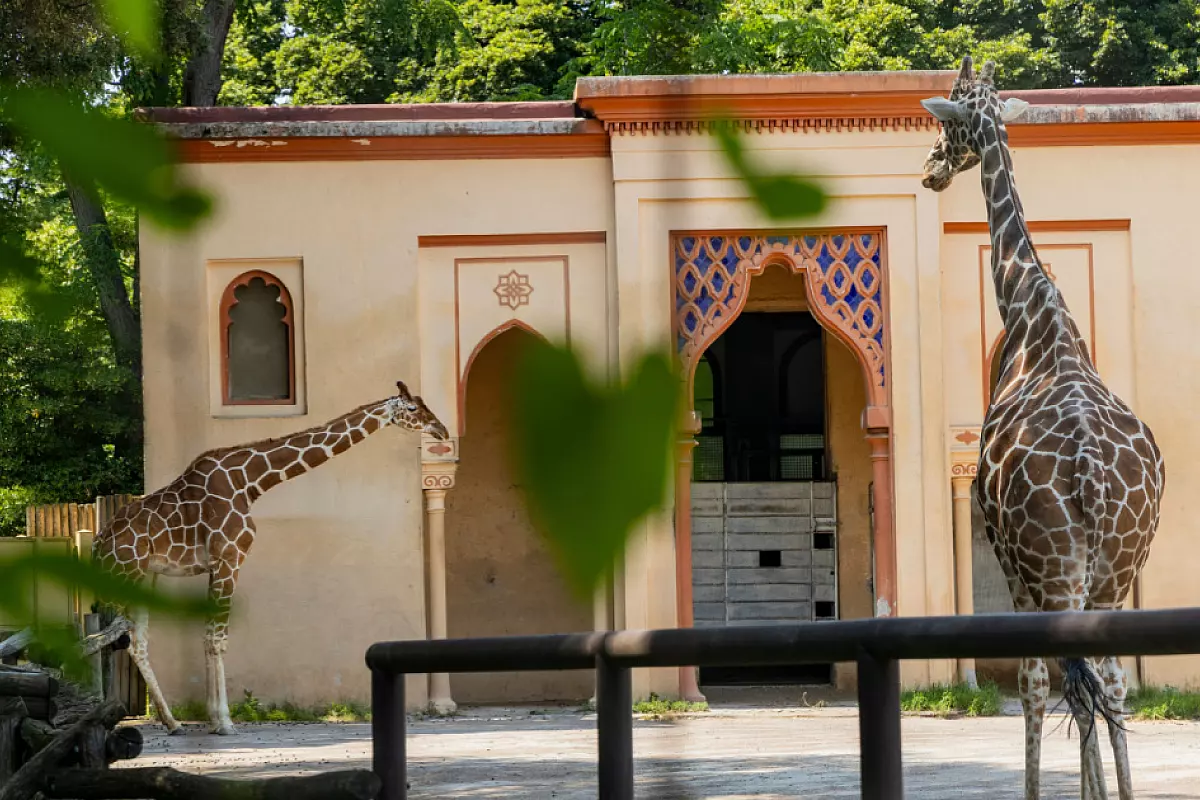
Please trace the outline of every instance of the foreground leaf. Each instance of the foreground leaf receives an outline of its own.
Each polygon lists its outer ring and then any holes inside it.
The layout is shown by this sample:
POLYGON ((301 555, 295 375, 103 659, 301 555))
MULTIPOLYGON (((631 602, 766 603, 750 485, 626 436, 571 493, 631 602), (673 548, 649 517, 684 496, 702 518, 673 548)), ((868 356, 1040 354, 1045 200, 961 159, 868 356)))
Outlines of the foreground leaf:
POLYGON ((796 175, 763 172, 753 165, 746 153, 733 125, 725 120, 718 120, 712 126, 727 162, 746 186, 755 202, 766 216, 774 221, 786 221, 816 215, 824 209, 827 202, 826 194, 819 186, 796 175))
POLYGON ((663 505, 668 480, 679 384, 667 356, 653 353, 642 360, 624 386, 594 386, 586 379, 578 359, 572 351, 537 340, 524 355, 515 372, 511 406, 514 461, 519 480, 525 487, 532 518, 558 559, 571 587, 585 600, 615 564, 635 523, 663 505))
MULTIPOLYGON (((218 608, 206 595, 182 596, 167 595, 145 585, 133 583, 108 571, 98 564, 82 560, 70 553, 35 552, 0 560, 0 609, 6 618, 36 622, 30 599, 38 581, 49 581, 65 587, 84 590, 98 598, 100 602, 126 606, 141 606, 154 613, 183 618, 204 618, 218 608)), ((40 663, 60 665, 66 674, 74 680, 87 676, 89 666, 80 654, 77 633, 71 625, 35 625, 37 647, 31 647, 31 653, 40 663)))
POLYGON ((193 188, 181 185, 173 161, 170 143, 158 132, 144 125, 108 116, 97 110, 83 107, 64 94, 47 90, 16 88, 7 91, 2 112, 15 127, 39 141, 56 158, 64 173, 86 185, 94 183, 137 207, 141 213, 167 228, 187 229, 209 213, 212 204, 207 195, 193 188))
POLYGON ((151 59, 157 57, 158 51, 160 9, 157 0, 103 0, 104 13, 111 26, 132 49, 136 51, 144 58, 151 59))

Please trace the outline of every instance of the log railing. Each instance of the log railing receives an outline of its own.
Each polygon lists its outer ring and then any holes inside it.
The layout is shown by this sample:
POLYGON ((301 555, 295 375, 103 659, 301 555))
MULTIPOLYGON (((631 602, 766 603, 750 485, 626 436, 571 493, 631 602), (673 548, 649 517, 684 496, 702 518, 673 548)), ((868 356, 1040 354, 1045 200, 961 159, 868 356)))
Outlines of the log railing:
POLYGON ((633 800, 632 668, 682 666, 756 666, 857 661, 860 726, 861 796, 866 800, 902 799, 899 662, 908 659, 938 659, 1200 654, 1200 608, 1145 611, 1074 612, 872 619, 773 626, 606 632, 579 634, 387 642, 371 645, 365 658, 372 673, 374 769, 382 784, 379 800, 401 800, 407 796, 405 674, 596 669, 597 676, 598 794, 606 800, 633 800))

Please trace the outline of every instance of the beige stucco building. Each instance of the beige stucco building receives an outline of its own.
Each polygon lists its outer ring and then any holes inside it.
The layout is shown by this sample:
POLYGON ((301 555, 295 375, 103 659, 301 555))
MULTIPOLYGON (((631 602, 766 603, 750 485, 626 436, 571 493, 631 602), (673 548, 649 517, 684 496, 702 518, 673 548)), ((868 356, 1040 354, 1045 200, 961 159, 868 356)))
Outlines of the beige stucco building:
MULTIPOLYGON (((255 506, 259 538, 242 573, 227 663, 230 692, 304 703, 368 696, 364 651, 374 640, 700 625, 1004 610, 1006 598, 971 514, 969 491, 1000 323, 987 270, 989 242, 977 172, 937 195, 920 187, 921 166, 937 128, 918 100, 948 91, 953 72, 865 74, 581 79, 573 103, 172 110, 151 112, 178 140, 187 171, 217 199, 216 215, 186 238, 141 226, 148 490, 166 483, 201 450, 298 431, 385 395, 399 378, 418 391, 454 435, 448 446, 385 430, 317 471, 270 491, 255 506), (621 375, 646 348, 670 345, 682 356, 697 411, 669 504, 639 526, 613 584, 586 605, 571 598, 527 520, 505 458, 501 408, 507 367, 530 332, 570 342, 597 375, 621 375), (727 167, 702 121, 717 106, 745 123, 749 152, 764 166, 816 175, 833 198, 821 217, 784 225, 765 221, 727 167)), ((1132 603, 1145 609, 1200 604, 1184 498, 1200 493, 1200 427, 1190 401, 1200 393, 1200 358, 1193 347, 1200 274, 1183 242, 1194 221, 1190 192, 1200 181, 1200 88, 1021 92, 1033 108, 1009 128, 1020 189, 1036 242, 1087 336, 1102 375, 1155 429, 1170 473, 1159 535, 1132 603)), ((588 674, 411 677, 411 702, 584 699, 592 693, 588 674)), ((202 695, 204 670, 199 630, 157 623, 151 653, 169 698, 202 695)), ((853 681, 852 668, 701 674, 701 682, 853 681)), ((1200 678, 1200 658, 1145 658, 1136 671, 1142 682, 1183 685, 1200 678)), ((687 670, 637 673, 635 694, 690 692, 687 670)), ((950 680, 971 664, 905 662, 906 684, 950 680)))

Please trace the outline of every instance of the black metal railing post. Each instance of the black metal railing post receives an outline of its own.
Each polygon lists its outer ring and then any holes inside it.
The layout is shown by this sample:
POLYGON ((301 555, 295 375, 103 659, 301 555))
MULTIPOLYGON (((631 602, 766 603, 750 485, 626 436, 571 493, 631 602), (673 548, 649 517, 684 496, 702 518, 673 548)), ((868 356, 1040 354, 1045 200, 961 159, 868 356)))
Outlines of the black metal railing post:
POLYGON ((631 669, 616 665, 603 655, 597 655, 596 660, 599 796, 600 800, 634 800, 633 744, 632 735, 632 690, 631 669))
POLYGON ((405 800, 407 795, 406 741, 405 674, 372 669, 372 704, 373 770, 382 782, 378 800, 405 800))
POLYGON ((861 649, 857 661, 857 675, 860 725, 860 750, 861 796, 863 800, 902 800, 903 796, 899 662, 893 659, 883 659, 861 649))

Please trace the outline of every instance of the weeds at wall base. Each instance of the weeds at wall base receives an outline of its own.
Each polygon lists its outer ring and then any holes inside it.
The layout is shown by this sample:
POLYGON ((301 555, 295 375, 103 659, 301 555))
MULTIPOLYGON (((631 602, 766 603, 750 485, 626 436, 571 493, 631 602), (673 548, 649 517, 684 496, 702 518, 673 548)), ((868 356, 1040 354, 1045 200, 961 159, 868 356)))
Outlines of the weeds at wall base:
POLYGON ((1003 698, 998 686, 993 683, 983 683, 977 688, 973 688, 966 684, 960 683, 951 685, 939 684, 925 688, 905 691, 901 697, 901 708, 903 712, 917 713, 922 712, 948 716, 961 714, 970 717, 998 716, 1001 712, 1003 698))

